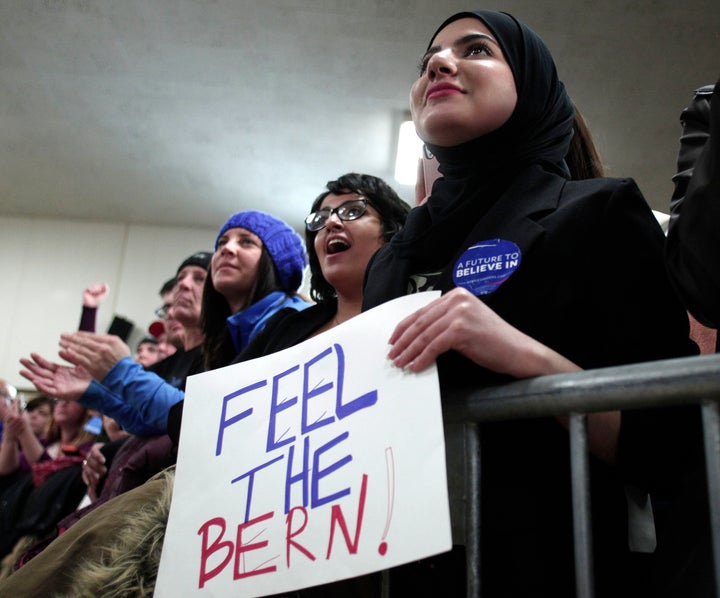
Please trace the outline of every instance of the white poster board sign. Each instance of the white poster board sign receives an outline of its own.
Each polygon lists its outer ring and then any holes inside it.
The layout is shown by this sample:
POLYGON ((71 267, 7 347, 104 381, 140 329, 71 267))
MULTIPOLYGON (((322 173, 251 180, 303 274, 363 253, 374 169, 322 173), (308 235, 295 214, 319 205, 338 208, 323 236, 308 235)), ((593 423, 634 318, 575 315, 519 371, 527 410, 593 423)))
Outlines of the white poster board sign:
POLYGON ((156 588, 155 596, 264 596, 377 571, 450 550, 451 538, 440 393, 435 365, 416 375, 394 367, 387 358, 387 341, 397 322, 439 295, 434 292, 406 296, 382 305, 301 344, 268 356, 188 378, 174 492, 156 588))

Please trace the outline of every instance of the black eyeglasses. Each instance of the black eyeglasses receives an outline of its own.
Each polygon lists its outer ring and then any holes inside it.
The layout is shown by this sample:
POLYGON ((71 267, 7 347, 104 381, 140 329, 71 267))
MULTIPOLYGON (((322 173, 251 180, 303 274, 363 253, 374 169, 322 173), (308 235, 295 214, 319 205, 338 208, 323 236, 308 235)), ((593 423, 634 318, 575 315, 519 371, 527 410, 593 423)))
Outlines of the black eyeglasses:
POLYGON ((339 206, 335 208, 324 208, 310 214, 305 220, 307 230, 313 232, 318 231, 325 227, 328 219, 334 214, 337 214, 338 218, 343 221, 350 221, 358 219, 366 213, 367 207, 370 202, 364 198, 359 198, 344 202, 339 206))
POLYGON ((168 311, 171 306, 171 304, 167 303, 169 304, 165 304, 161 307, 157 308, 154 312, 157 317, 161 319, 166 319, 168 314, 168 311))

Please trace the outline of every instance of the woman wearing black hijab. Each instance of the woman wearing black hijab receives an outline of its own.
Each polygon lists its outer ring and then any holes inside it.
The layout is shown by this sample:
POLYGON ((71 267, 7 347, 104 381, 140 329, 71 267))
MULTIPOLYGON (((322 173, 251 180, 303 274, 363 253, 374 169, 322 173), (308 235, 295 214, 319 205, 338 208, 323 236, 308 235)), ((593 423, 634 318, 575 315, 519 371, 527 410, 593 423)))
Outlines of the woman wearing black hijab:
MULTIPOLYGON (((689 340, 687 315, 670 288, 663 263, 663 234, 635 183, 629 179, 574 180, 566 160, 572 138, 574 109, 545 44, 527 25, 504 13, 481 11, 459 13, 446 20, 432 37, 411 92, 412 113, 418 133, 438 160, 440 174, 426 203, 412 210, 403 231, 374 255, 365 280, 364 310, 409 292, 439 288, 443 296, 400 323, 390 339, 390 358, 399 366, 418 372, 437 358, 442 388, 491 385, 512 379, 559 372, 616 365, 697 354, 697 347, 689 340), (573 363, 555 357, 545 360, 528 350, 527 337, 540 341, 573 363)), ((572 516, 567 429, 559 418, 546 418, 482 424, 482 490, 481 585, 484 596, 575 596, 572 550, 572 516)), ((597 596, 659 596, 649 584, 655 579, 666 591, 681 580, 640 575, 640 556, 629 553, 625 485, 630 484, 658 493, 654 498, 668 499, 668 486, 697 466, 697 412, 694 408, 590 415, 594 555, 597 596)), ((391 587, 443 588, 445 595, 463 595, 462 580, 451 574, 440 576, 430 561, 395 570, 391 587)), ((669 550, 663 532, 662 502, 655 504, 658 535, 657 560, 669 550)))

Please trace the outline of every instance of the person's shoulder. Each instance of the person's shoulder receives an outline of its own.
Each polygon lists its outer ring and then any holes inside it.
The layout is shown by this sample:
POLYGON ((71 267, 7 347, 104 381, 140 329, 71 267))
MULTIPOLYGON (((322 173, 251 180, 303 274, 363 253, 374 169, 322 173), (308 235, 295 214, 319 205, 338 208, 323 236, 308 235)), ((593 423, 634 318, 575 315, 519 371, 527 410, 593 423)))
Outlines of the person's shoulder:
POLYGON ((530 194, 535 193, 552 198, 547 201, 538 201, 536 204, 541 214, 549 215, 552 213, 546 211, 547 206, 555 203, 558 210, 564 211, 583 208, 584 204, 590 203, 601 205, 618 194, 622 195, 629 194, 642 196, 633 178, 603 177, 598 177, 587 179, 569 179, 556 173, 536 169, 529 170, 525 181, 532 181, 525 192, 530 194))
POLYGON ((618 193, 640 194, 637 184, 633 178, 596 177, 591 179, 571 180, 567 182, 563 189, 563 197, 565 201, 575 200, 585 198, 607 199, 618 193))
POLYGON ((566 217, 581 218, 592 220, 603 226, 610 220, 617 218, 623 215, 646 213, 647 216, 652 216, 652 211, 637 184, 633 178, 622 178, 601 177, 592 179, 570 181, 564 186, 558 208, 559 212, 564 213, 566 217))
POLYGON ((291 319, 299 313, 301 313, 293 307, 284 307, 276 311, 265 323, 264 330, 271 330, 281 325, 289 319, 291 319))
POLYGON ((265 326, 265 330, 276 330, 289 325, 297 321, 303 322, 314 319, 316 317, 322 317, 326 310, 325 306, 321 304, 317 304, 313 303, 309 304, 303 301, 303 309, 298 310, 296 307, 286 307, 279 310, 268 320, 265 326))
POLYGON ((232 364, 260 357, 292 346, 306 339, 308 335, 316 330, 320 325, 328 320, 334 312, 325 304, 312 304, 311 306, 300 311, 292 308, 284 308, 276 312, 266 323, 262 331, 255 336, 241 353, 236 356, 232 364))
POLYGON ((153 364, 146 368, 147 370, 155 373, 162 377, 162 374, 172 368, 177 361, 182 357, 185 351, 179 348, 176 352, 153 364))
POLYGON ((202 354, 202 344, 186 351, 179 349, 173 354, 149 367, 148 371, 152 372, 173 386, 180 388, 184 388, 184 381, 186 377, 203 371, 202 354))
POLYGON ((302 311, 314 305, 314 303, 306 299, 298 294, 294 294, 290 295, 286 295, 285 301, 283 303, 283 310, 288 308, 295 311, 302 311))

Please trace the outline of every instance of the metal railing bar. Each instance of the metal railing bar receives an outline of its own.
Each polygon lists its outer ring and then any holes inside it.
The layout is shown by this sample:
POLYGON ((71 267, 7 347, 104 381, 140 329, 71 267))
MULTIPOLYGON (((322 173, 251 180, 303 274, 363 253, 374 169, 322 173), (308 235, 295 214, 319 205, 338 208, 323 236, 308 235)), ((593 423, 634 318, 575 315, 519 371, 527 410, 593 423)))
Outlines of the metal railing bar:
MULTIPOLYGON (((720 597, 720 416, 718 406, 720 399, 720 354, 714 354, 603 368, 516 381, 493 387, 443 389, 443 417, 447 423, 492 421, 553 416, 570 415, 570 433, 576 578, 577 597, 592 598, 594 592, 592 569, 593 562, 590 511, 587 423, 586 414, 595 412, 698 404, 702 405, 704 438, 712 532, 716 593, 720 597)), ((478 523, 468 526, 479 534, 476 540, 467 530, 468 570, 468 596, 480 596, 480 579, 476 567, 479 563, 480 506, 479 485, 480 425, 474 435, 479 445, 472 452, 478 456, 477 485, 470 483, 468 489, 477 488, 477 497, 469 497, 465 521, 478 523), (473 561, 469 551, 477 540, 478 559, 473 561), (478 506, 477 519, 470 511, 473 502, 478 506)))
POLYGON ((502 420, 562 415, 574 412, 583 413, 621 409, 648 408, 699 403, 703 400, 720 400, 720 354, 714 354, 602 368, 515 381, 498 386, 483 388, 456 388, 443 390, 443 414, 447 422, 502 420))
POLYGON ((465 534, 466 564, 466 597, 471 598, 480 598, 481 594, 480 556, 481 526, 481 464, 481 444, 479 428, 477 424, 470 422, 465 424, 464 431, 466 451, 469 457, 465 462, 466 496, 466 530, 465 534))
POLYGON ((390 580, 390 574, 389 570, 383 570, 381 573, 381 598, 391 598, 390 580))
POLYGON ((571 413, 569 417, 569 425, 572 487, 573 523, 574 549, 576 585, 576 597, 581 598, 594 598, 592 539, 590 505, 589 471, 587 424, 587 415, 578 413, 571 413))
POLYGON ((702 407, 703 435, 705 448, 706 470, 708 489, 712 538, 713 559, 715 575, 715 594, 720 597, 720 416, 717 403, 705 403, 702 407))

